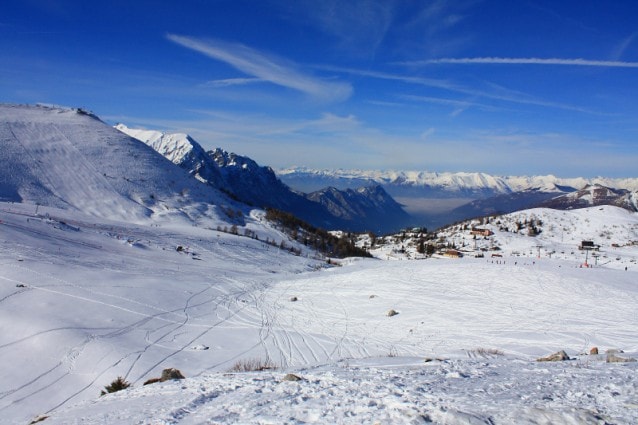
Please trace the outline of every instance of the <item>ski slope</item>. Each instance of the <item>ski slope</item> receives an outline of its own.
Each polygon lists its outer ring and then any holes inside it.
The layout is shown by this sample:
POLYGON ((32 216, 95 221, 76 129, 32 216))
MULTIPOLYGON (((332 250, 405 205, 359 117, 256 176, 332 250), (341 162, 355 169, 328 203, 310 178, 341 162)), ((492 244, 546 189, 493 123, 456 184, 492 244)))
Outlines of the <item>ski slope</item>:
POLYGON ((592 347, 623 350, 626 357, 638 357, 638 291, 635 271, 602 267, 584 270, 562 259, 500 264, 483 259, 407 261, 349 260, 328 269, 308 251, 298 257, 262 242, 284 237, 266 225, 257 211, 246 219, 246 226, 259 233, 259 240, 217 231, 218 219, 201 214, 197 224, 184 216, 159 216, 140 224, 129 224, 63 210, 24 204, 2 203, 0 210, 0 358, 3 364, 0 392, 0 423, 27 423, 37 415, 50 415, 45 423, 252 423, 308 422, 313 423, 409 422, 466 423, 511 423, 512 418, 528 418, 530 422, 595 423, 601 416, 613 423, 631 423, 638 419, 635 382, 636 363, 610 364, 601 356, 581 356, 592 347), (276 371, 227 374, 238 360, 266 360, 281 368, 276 371), (168 367, 177 367, 189 379, 142 387, 142 383, 168 367), (99 398, 100 390, 120 375, 133 384, 133 389, 99 398), (563 349, 577 361, 548 365, 534 362, 535 358, 563 349), (289 370, 307 379, 298 383, 280 383, 289 370), (390 308, 400 314, 388 318, 390 308))

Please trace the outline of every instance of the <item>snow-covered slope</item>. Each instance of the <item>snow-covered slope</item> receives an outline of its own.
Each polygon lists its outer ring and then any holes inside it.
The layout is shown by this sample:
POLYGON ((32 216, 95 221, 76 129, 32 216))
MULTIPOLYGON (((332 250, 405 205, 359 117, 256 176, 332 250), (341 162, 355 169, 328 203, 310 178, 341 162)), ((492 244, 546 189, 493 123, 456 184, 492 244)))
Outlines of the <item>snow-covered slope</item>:
POLYGON ((188 135, 183 133, 165 133, 152 130, 134 129, 120 123, 115 126, 117 130, 145 143, 170 161, 186 170, 201 181, 209 183, 215 187, 220 188, 224 186, 224 182, 219 170, 214 164, 210 157, 200 145, 188 135))
MULTIPOLYGON (((502 249, 499 263, 493 258, 413 261, 345 261, 342 267, 325 269, 303 248, 300 257, 262 242, 285 237, 260 223, 259 214, 246 220, 247 228, 258 233, 259 239, 214 231, 215 221, 202 221, 199 227, 166 222, 159 226, 125 224, 41 206, 38 217, 30 205, 3 203, 0 212, 0 362, 11 367, 0 371, 0 423, 26 423, 39 413, 50 416, 45 423, 276 423, 302 421, 319 423, 412 422, 504 424, 523 417, 529 423, 595 423, 600 417, 608 423, 636 423, 634 380, 637 363, 605 364, 605 356, 579 356, 595 345, 601 350, 622 349, 621 358, 638 357, 638 325, 635 319, 638 290, 635 286, 637 247, 605 248, 609 257, 593 268, 578 268, 583 259, 558 252, 548 258, 551 241, 573 247, 578 241, 606 228, 612 241, 626 242, 637 234, 636 216, 620 209, 567 211, 533 210, 525 213, 543 220, 543 232, 535 238, 511 231, 526 215, 492 223, 502 249), (237 362, 254 360, 277 365, 281 370, 258 373, 227 373, 237 362), (168 366, 179 368, 188 380, 141 386, 168 366), (563 349, 580 360, 552 365, 536 363, 535 358, 563 349), (99 391, 120 375, 133 384, 133 389, 100 398, 99 391), (307 379, 298 383, 281 381, 288 371, 307 379), (538 241, 548 248, 536 257, 538 241), (552 224, 550 213, 565 218, 552 224), (399 314, 389 318, 390 308, 399 314)), ((462 245, 461 231, 448 235, 462 245)))
POLYGON ((425 258, 416 251, 420 241, 435 246, 438 252, 450 247, 459 250, 466 256, 501 254, 506 257, 553 258, 558 257, 579 267, 589 258, 591 263, 598 262, 610 268, 636 268, 638 260, 638 214, 616 206, 600 206, 563 211, 545 208, 535 208, 502 215, 494 215, 461 222, 445 227, 427 235, 419 232, 392 235, 380 238, 373 243, 368 236, 361 236, 359 245, 375 246, 369 251, 378 258, 398 259, 425 258), (592 241, 600 247, 592 258, 588 252, 577 249, 582 241, 592 241), (492 234, 488 236, 473 233, 474 228, 488 230, 492 234))
POLYGON ((177 208, 185 201, 215 203, 228 202, 218 191, 200 184, 183 171, 139 141, 127 136, 105 124, 96 117, 79 110, 37 106, 0 105, 0 159, 3 165, 0 169, 0 200, 70 208, 100 217, 133 220, 142 220, 156 212, 161 213, 177 208))
POLYGON ((296 256, 264 242, 285 240, 288 246, 297 246, 282 234, 262 223, 263 217, 258 214, 245 219, 245 225, 237 235, 213 230, 223 223, 212 214, 200 214, 197 227, 177 215, 136 225, 103 219, 73 211, 39 207, 37 216, 31 204, 0 203, 0 361, 4 366, 0 371, 0 424, 28 423, 36 414, 45 413, 62 405, 95 398, 101 388, 120 374, 138 385, 170 363, 191 377, 209 370, 227 370, 237 358, 263 355, 260 333, 261 305, 263 293, 279 273, 289 274, 313 269, 319 262, 305 257, 315 255, 300 245, 301 255, 296 256), (254 237, 242 237, 246 230, 253 232, 254 237))
POLYGON ((109 423, 194 424, 274 424, 278 423, 351 424, 388 424, 523 425, 567 424, 572 425, 632 424, 637 420, 633 390, 635 366, 605 364, 600 357, 561 364, 536 364, 477 355, 477 359, 434 361, 425 365, 422 358, 381 358, 365 360, 347 360, 328 366, 297 371, 300 382, 284 381, 285 372, 268 372, 237 374, 214 374, 184 381, 173 381, 114 394, 75 408, 57 413, 46 421, 51 424, 82 423, 88 425, 109 423))

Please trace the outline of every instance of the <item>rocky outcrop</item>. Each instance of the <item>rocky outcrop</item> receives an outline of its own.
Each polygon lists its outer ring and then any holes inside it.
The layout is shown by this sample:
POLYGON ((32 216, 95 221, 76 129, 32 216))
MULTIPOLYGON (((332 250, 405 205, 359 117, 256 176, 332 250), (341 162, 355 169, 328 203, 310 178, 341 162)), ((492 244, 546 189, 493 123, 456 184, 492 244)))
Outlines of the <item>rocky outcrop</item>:
POLYGON ((143 385, 146 385, 159 382, 163 382, 171 380, 176 380, 185 379, 185 377, 180 370, 173 368, 168 368, 163 370, 160 378, 152 378, 146 381, 145 381, 143 385))
POLYGON ((553 362, 560 361, 571 360, 569 356, 567 355, 565 351, 562 350, 547 356, 543 357, 537 359, 538 362, 553 362))

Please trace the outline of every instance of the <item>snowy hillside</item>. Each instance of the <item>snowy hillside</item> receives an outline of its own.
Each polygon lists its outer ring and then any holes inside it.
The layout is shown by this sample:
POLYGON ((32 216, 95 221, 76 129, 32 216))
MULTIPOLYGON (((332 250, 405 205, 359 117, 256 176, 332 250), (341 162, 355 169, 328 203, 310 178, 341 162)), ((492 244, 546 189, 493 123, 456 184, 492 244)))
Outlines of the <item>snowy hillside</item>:
POLYGON ((559 209, 571 209, 602 205, 614 205, 632 211, 638 211, 638 191, 630 192, 626 190, 622 190, 614 189, 597 184, 586 186, 580 190, 554 198, 544 202, 538 206, 559 209))
MULTIPOLYGON (((0 361, 13 367, 3 369, 0 391, 0 423, 26 423, 37 415, 49 416, 45 423, 218 423, 280 423, 286 421, 360 423, 365 421, 459 423, 510 423, 515 416, 534 424, 551 422, 592 423, 634 423, 638 418, 633 381, 637 363, 605 363, 605 350, 618 349, 626 360, 638 356, 638 323, 635 318, 638 289, 635 284, 637 247, 603 248, 608 258, 589 270, 578 267, 583 255, 537 253, 537 242, 573 245, 606 229, 612 241, 625 243, 637 233, 636 216, 618 209, 563 212, 536 210, 490 225, 497 233, 503 259, 465 257, 458 260, 392 261, 365 260, 344 262, 342 267, 324 269, 302 245, 300 257, 262 242, 286 237, 261 223, 258 213, 246 219, 247 228, 258 233, 259 240, 212 230, 218 222, 202 217, 199 228, 179 221, 158 226, 107 221, 78 213, 41 207, 37 216, 32 205, 0 204, 0 303, 0 361), (187 380, 141 386, 168 366, 180 369, 187 380), (266 372, 228 373, 237 363, 256 360, 280 368, 266 372), (544 221, 539 239, 512 230, 532 215, 544 221), (133 384, 133 389, 99 398, 99 391, 120 375, 133 384), (577 360, 560 364, 535 363, 536 358, 562 349, 577 360), (305 381, 282 382, 285 373, 296 373, 305 381), (601 356, 581 356, 594 346, 599 347, 601 356)), ((462 246, 462 232, 450 230, 449 236, 462 246)))
POLYGON ((530 209, 504 215, 497 215, 461 222, 428 234, 419 231, 402 233, 378 238, 373 241, 366 235, 360 237, 358 244, 370 248, 370 253, 377 257, 387 259, 415 259, 425 258, 426 254, 418 252, 419 243, 432 246, 431 252, 444 253, 449 247, 459 251, 462 255, 472 257, 481 256, 491 258, 495 256, 516 261, 519 257, 567 260, 572 266, 580 267, 588 258, 590 263, 611 268, 638 269, 638 214, 613 206, 601 206, 565 211, 542 208, 530 209), (594 252, 578 250, 582 241, 592 241, 600 248, 594 252), (476 229, 484 230, 490 234, 482 235, 476 229))
POLYGON ((223 204, 229 201, 217 191, 200 184, 153 150, 137 140, 126 136, 81 110, 34 106, 0 105, 0 159, 3 165, 0 169, 0 200, 70 208, 104 218, 115 218, 138 221, 155 214, 184 214, 178 210, 185 203, 202 203, 223 204))

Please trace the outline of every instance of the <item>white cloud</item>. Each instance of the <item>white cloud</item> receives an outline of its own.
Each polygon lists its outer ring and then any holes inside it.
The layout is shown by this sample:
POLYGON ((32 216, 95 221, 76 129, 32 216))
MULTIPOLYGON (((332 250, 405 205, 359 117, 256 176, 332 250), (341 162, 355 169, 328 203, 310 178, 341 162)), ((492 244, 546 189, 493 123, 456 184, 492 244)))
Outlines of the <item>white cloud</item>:
POLYGON ((631 45, 638 35, 638 32, 634 32, 634 33, 622 40, 614 49, 611 54, 611 58, 615 61, 619 60, 623 55, 627 48, 631 45))
POLYGON ((430 138, 435 132, 435 128, 431 127, 421 133, 420 137, 422 140, 426 140, 430 138))
POLYGON ((203 54, 214 59, 224 62, 244 73, 261 80, 270 82, 277 85, 293 89, 309 95, 317 99, 325 101, 341 101, 347 99, 352 94, 352 88, 349 83, 325 81, 303 73, 293 64, 285 60, 268 56, 244 45, 235 43, 230 43, 217 40, 203 40, 190 37, 168 34, 167 37, 170 41, 203 54))
POLYGON ((600 113, 575 106, 559 103, 540 100, 523 93, 502 88, 503 87, 493 86, 494 92, 484 91, 458 85, 447 80, 391 74, 383 72, 326 66, 320 67, 324 69, 372 78, 403 82, 403 83, 420 85, 437 88, 463 94, 472 96, 475 98, 482 98, 519 104, 548 107, 591 114, 600 115, 600 113))
POLYGON ((265 80, 258 78, 233 78, 231 79, 227 79, 215 80, 209 81, 205 83, 206 86, 219 87, 225 87, 241 85, 245 85, 264 82, 265 80))
POLYGON ((419 65, 442 64, 515 64, 538 65, 580 66, 603 67, 638 68, 638 62, 588 60, 579 58, 575 59, 553 58, 514 58, 492 57, 476 57, 474 58, 444 58, 420 61, 408 62, 403 62, 404 65, 419 65))

